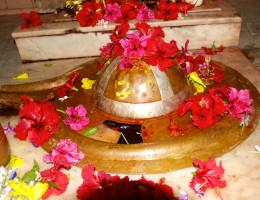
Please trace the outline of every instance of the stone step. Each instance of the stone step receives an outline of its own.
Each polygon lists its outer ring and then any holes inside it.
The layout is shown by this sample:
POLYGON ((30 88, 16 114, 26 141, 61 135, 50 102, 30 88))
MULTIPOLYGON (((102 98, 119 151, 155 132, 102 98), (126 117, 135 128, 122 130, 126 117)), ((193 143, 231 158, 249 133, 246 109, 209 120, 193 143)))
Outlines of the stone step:
MULTIPOLYGON (((80 27, 77 21, 66 21, 65 19, 62 21, 59 16, 49 15, 45 15, 41 17, 44 22, 41 26, 29 29, 21 29, 18 26, 11 35, 15 39, 20 55, 22 61, 30 61, 49 60, 71 58, 76 58, 90 56, 98 56, 100 53, 99 48, 106 44, 110 41, 109 37, 116 24, 110 22, 106 28, 102 26, 88 27, 80 27), (61 20, 61 22, 56 22, 61 20)), ((186 40, 190 40, 189 49, 197 49, 202 47, 200 46, 211 46, 214 40, 216 45, 220 45, 222 44, 227 47, 232 46, 238 46, 239 40, 239 36, 241 25, 241 18, 232 6, 231 6, 225 1, 206 1, 205 5, 195 8, 182 19, 171 21, 152 20, 148 23, 152 26, 161 26, 165 34, 165 39, 167 42, 173 39, 176 40, 179 46, 184 46, 186 40)), ((134 28, 135 21, 129 21, 131 28, 134 28)))

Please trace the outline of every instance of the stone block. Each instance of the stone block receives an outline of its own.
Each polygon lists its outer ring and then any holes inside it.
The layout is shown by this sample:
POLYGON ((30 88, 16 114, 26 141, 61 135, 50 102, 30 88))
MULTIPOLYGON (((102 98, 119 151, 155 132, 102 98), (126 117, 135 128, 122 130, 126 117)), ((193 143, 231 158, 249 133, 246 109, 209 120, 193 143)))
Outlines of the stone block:
POLYGON ((0 10, 5 9, 7 9, 7 5, 5 0, 0 0, 0 10))
POLYGON ((10 9, 15 9, 28 8, 32 8, 32 1, 30 0, 6 0, 7 8, 10 9))
MULTIPOLYGON (((18 27, 12 34, 12 35, 16 42, 22 61, 32 61, 58 59, 94 56, 100 56, 99 48, 110 42, 109 37, 116 24, 110 22, 106 28, 102 26, 88 27, 80 27, 78 21, 66 21, 53 23, 58 17, 52 17, 40 26, 35 28, 22 30, 18 27)), ((152 20, 148 22, 152 26, 161 26, 165 34, 165 40, 168 42, 173 39, 177 41, 179 47, 184 46, 186 41, 189 40, 189 49, 198 49, 204 46, 210 47, 214 41, 217 46, 222 44, 226 47, 234 46, 238 46, 241 23, 241 18, 233 9, 219 6, 217 10, 207 11, 203 8, 200 9, 204 11, 194 10, 182 19, 171 21, 152 20)), ((130 21, 130 27, 134 30, 134 25, 137 21, 130 21)))
POLYGON ((64 6, 64 0, 33 0, 33 3, 35 8, 38 13, 51 13, 55 12, 57 8, 63 8, 64 6))

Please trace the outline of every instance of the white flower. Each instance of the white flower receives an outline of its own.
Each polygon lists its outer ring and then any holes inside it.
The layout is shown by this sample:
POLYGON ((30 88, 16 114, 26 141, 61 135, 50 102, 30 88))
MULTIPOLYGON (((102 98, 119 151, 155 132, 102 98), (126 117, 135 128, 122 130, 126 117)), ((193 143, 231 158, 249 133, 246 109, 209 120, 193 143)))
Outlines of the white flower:
POLYGON ((57 99, 60 100, 62 102, 67 99, 68 99, 68 96, 64 96, 64 97, 57 99))
POLYGON ((260 152, 260 146, 259 145, 255 145, 255 149, 259 152, 260 152))
POLYGON ((104 28, 107 28, 108 23, 109 22, 104 20, 104 19, 102 19, 98 21, 97 25, 102 26, 104 26, 104 28))
POLYGON ((184 19, 183 15, 181 14, 183 13, 178 13, 178 19, 184 19))

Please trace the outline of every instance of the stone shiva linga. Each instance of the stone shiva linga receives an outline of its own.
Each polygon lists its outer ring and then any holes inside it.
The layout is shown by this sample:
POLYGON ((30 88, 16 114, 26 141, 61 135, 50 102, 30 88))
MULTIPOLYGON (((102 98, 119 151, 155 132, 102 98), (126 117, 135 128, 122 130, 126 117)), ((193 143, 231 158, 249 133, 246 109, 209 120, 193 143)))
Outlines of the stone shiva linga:
MULTIPOLYGON (((149 30, 146 36, 146 48, 143 59, 137 56, 132 56, 133 60, 126 60, 124 56, 118 55, 108 59, 101 70, 101 59, 94 59, 82 64, 64 75, 42 81, 20 83, 13 85, 3 85, 0 89, 0 104, 13 108, 19 109, 21 105, 20 95, 24 95, 31 98, 36 102, 40 102, 47 98, 57 110, 65 110, 70 106, 75 107, 82 104, 87 110, 87 116, 89 123, 80 130, 73 130, 62 121, 67 117, 63 113, 59 114, 60 120, 58 130, 46 141, 41 146, 47 151, 51 151, 61 139, 70 139, 78 144, 78 148, 86 157, 76 165, 82 167, 89 163, 93 163, 97 169, 115 173, 158 173, 191 166, 195 158, 206 159, 212 156, 219 156, 234 148, 248 137, 254 130, 258 121, 259 110, 260 106, 259 93, 252 83, 238 72, 226 66, 221 65, 221 73, 224 79, 220 81, 212 81, 207 75, 211 74, 218 75, 217 66, 213 61, 206 61, 206 67, 201 55, 194 55, 195 61, 202 60, 203 65, 196 72, 211 84, 206 87, 194 73, 188 75, 183 72, 191 66, 181 60, 194 54, 179 51, 173 42, 167 44, 159 38, 155 39, 147 37, 149 30), (179 104, 195 96, 196 89, 205 89, 204 93, 215 87, 221 87, 222 85, 250 91, 251 105, 253 111, 247 121, 247 125, 242 128, 240 125, 241 121, 229 115, 218 116, 218 121, 207 128, 197 128, 191 121, 190 113, 179 115, 177 111, 179 104), (130 130, 130 135, 140 134, 143 141, 133 144, 118 144, 122 127, 127 127, 126 130, 130 130), (160 55, 159 51, 167 51, 162 55, 167 55, 156 64, 153 59, 146 58, 155 54, 149 48, 158 50, 156 55, 160 55), (67 99, 62 101, 55 93, 59 88, 69 87, 71 89, 65 92, 67 99), (82 88, 83 79, 95 83, 94 87, 82 88), (112 122, 112 130, 106 125, 112 122), (140 127, 139 131, 134 130, 136 125, 140 127), (71 90, 73 85, 78 91, 71 90), (87 134, 94 130, 94 135, 87 134), (167 68, 163 63, 167 62, 167 68), (50 93, 55 94, 49 97, 50 93)), ((109 48, 103 48, 102 58, 109 58, 108 54, 122 52, 109 48)), ((105 47, 114 47, 119 44, 123 46, 128 44, 129 37, 124 35, 123 41, 115 40, 116 43, 105 47)), ((121 27, 116 27, 115 34, 121 27)), ((136 45, 141 44, 137 41, 136 45)))

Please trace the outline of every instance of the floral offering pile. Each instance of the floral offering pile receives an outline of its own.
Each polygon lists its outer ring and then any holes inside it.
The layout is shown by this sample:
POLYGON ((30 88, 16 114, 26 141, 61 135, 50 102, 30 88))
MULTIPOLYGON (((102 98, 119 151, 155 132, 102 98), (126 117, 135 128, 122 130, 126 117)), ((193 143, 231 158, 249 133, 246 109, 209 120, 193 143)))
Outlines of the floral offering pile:
MULTIPOLYGON (((158 183, 148 180, 143 176, 138 180, 130 180, 128 176, 122 177, 115 175, 111 175, 103 171, 95 171, 95 166, 90 164, 82 168, 82 176, 83 182, 77 189, 76 193, 78 199, 85 200, 97 199, 102 200, 131 199, 149 200, 150 199, 163 199, 168 200, 181 199, 183 200, 188 199, 188 193, 191 188, 198 196, 203 197, 206 189, 218 189, 226 186, 226 182, 222 178, 224 174, 224 170, 221 164, 218 167, 214 158, 210 158, 209 160, 204 162, 196 159, 193 164, 198 168, 193 177, 190 183, 190 187, 187 191, 181 190, 179 198, 174 196, 173 188, 165 184, 165 178, 161 178, 158 183)), ((57 196, 63 194, 66 190, 69 183, 69 179, 74 178, 69 175, 67 170, 71 168, 71 165, 79 162, 85 155, 77 151, 77 145, 70 140, 60 140, 56 147, 51 153, 44 155, 43 160, 54 165, 46 170, 40 171, 38 163, 34 160, 32 169, 23 174, 19 174, 19 169, 23 163, 22 159, 12 155, 9 164, 5 167, 0 167, 0 199, 26 199, 30 200, 47 199, 52 196, 57 196)))

